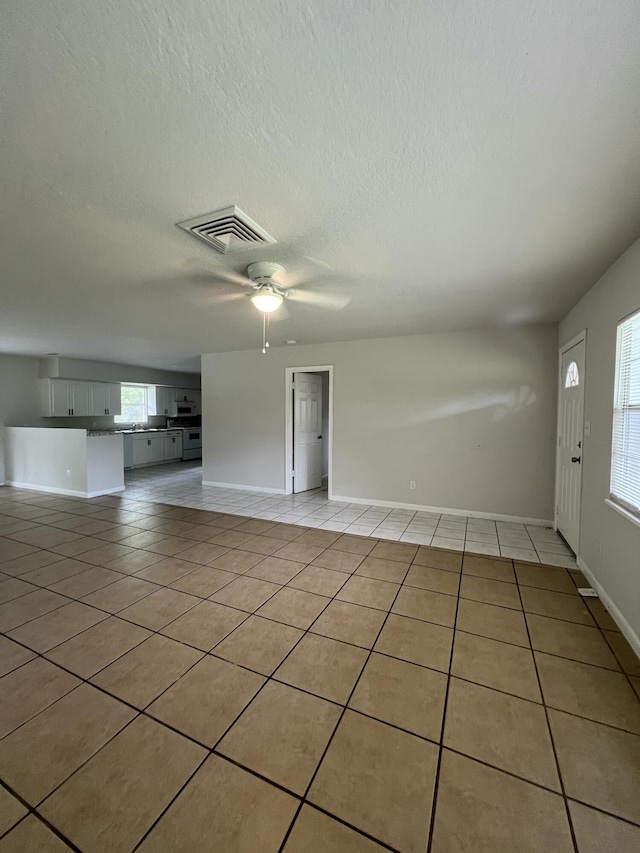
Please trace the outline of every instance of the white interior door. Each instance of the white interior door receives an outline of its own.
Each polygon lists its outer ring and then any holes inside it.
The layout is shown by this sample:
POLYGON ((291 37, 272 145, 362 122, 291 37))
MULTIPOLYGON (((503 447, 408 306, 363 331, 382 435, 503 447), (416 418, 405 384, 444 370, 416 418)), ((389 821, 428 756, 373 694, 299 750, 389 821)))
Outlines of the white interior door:
POLYGON ((322 380, 319 374, 298 372, 294 374, 293 393, 293 464, 294 474, 293 492, 297 493, 321 487, 322 480, 322 380))
POLYGON ((581 340, 562 354, 560 382, 558 426, 558 461, 556 506, 557 510, 557 528, 574 552, 578 552, 580 533, 580 516, 584 413, 585 341, 581 340))

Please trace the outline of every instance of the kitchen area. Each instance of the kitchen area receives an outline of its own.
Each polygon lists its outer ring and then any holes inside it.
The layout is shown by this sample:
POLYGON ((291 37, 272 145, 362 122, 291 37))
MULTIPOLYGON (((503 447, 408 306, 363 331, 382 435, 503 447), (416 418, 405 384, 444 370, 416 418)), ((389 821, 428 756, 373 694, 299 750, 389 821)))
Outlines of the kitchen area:
POLYGON ((40 378, 39 383, 41 426, 7 426, 4 430, 5 483, 20 487, 82 497, 92 497, 125 491, 124 470, 195 460, 202 458, 201 393, 199 388, 125 382, 104 382, 57 378, 40 378))

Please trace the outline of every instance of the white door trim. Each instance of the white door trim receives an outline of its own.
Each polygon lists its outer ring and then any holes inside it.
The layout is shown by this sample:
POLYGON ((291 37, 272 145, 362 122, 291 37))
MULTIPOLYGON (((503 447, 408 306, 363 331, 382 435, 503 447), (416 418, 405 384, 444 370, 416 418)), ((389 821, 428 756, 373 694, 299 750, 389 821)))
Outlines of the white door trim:
POLYGON ((314 373, 329 372, 328 415, 328 499, 332 500, 333 480, 333 365, 317 365, 313 366, 285 367, 285 495, 293 495, 293 479, 292 475, 293 465, 293 407, 292 403, 293 377, 296 372, 314 373))
MULTIPOLYGON (((558 364, 557 407, 556 442, 556 468, 554 502, 554 527, 557 531, 558 523, 558 509, 560 466, 560 454, 559 439, 561 427, 561 399, 563 384, 562 360, 565 353, 584 340, 585 346, 585 362, 580 380, 584 386, 583 422, 586 403, 586 360, 587 330, 585 329, 559 348, 558 364)), ((581 453, 583 464, 585 450, 583 433, 581 453)), ((582 486, 583 478, 581 478, 580 487, 580 503, 582 506, 582 486)))

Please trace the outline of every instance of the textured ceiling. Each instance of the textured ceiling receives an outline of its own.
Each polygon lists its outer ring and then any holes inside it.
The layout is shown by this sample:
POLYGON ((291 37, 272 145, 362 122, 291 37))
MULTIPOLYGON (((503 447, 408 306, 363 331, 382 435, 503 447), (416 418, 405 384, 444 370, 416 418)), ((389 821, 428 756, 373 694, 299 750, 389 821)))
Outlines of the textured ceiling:
POLYGON ((307 343, 558 320, 637 236, 640 218, 639 3, 635 0, 509 0, 413 0, 346 3, 342 0, 95 0, 5 0, 0 48, 1 156, 0 350, 37 355, 47 352, 162 367, 193 368, 200 353, 259 346, 261 318, 248 300, 220 301, 219 296, 240 287, 215 281, 216 271, 243 270, 250 261, 267 259, 289 264, 293 280, 317 278, 316 289, 351 295, 350 306, 338 312, 291 304, 289 318, 271 323, 272 346, 291 338, 307 343), (278 246, 224 258, 174 226, 176 222, 235 202, 278 240, 278 246))

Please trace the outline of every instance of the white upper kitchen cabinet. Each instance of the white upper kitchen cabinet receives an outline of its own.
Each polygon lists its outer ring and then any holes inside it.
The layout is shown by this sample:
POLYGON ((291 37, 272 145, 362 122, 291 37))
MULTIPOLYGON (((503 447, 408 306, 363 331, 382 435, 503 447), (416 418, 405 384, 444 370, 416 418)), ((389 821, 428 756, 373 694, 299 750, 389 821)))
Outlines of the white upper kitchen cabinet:
POLYGON ((121 414, 121 390, 119 384, 107 383, 90 383, 90 414, 94 416, 113 416, 121 414))
POLYGON ((55 379, 44 379, 42 383, 42 416, 67 417, 65 416, 88 416, 90 412, 90 383, 79 381, 55 379))

